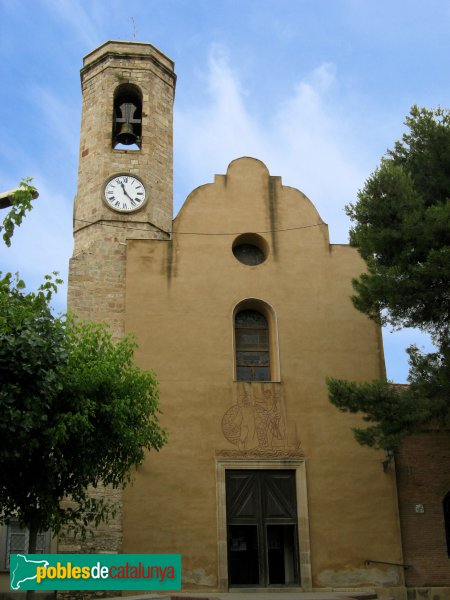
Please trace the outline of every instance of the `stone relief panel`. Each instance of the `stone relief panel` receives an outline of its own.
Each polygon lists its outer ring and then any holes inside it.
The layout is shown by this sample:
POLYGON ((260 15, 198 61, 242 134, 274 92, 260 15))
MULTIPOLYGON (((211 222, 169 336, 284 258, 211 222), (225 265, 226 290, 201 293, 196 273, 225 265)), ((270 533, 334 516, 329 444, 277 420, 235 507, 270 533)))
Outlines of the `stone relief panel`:
POLYGON ((229 447, 219 452, 220 455, 241 456, 298 456, 302 454, 301 445, 295 433, 288 440, 285 405, 281 383, 237 382, 234 387, 234 403, 223 415, 221 425, 224 438, 235 448, 229 447))

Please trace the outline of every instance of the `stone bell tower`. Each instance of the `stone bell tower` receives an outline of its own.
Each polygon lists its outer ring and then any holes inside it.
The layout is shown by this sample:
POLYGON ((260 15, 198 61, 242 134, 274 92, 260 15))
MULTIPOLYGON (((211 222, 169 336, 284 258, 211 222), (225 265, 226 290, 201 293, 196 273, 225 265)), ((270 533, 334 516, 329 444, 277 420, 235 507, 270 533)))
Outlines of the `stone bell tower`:
POLYGON ((176 78, 172 61, 150 44, 133 42, 109 41, 84 57, 81 73, 82 103, 78 185, 74 208, 74 252, 70 263, 68 301, 69 308, 84 319, 108 321, 115 336, 123 335, 125 254, 127 238, 170 238, 173 213, 173 104, 176 78))
MULTIPOLYGON (((129 238, 150 239, 170 239, 173 214, 173 104, 176 78, 172 61, 149 43, 109 41, 84 57, 81 73, 82 105, 78 183, 74 207, 74 252, 69 264, 68 308, 81 318, 109 323, 114 338, 124 335, 126 242, 129 238)), ((82 550, 116 552, 121 550, 122 536, 120 509, 115 519, 98 529, 82 550)), ((117 505, 121 505, 121 490, 96 489, 92 495, 106 496, 117 505)), ((80 551, 81 547, 67 540, 67 545, 60 546, 60 551, 80 551)))

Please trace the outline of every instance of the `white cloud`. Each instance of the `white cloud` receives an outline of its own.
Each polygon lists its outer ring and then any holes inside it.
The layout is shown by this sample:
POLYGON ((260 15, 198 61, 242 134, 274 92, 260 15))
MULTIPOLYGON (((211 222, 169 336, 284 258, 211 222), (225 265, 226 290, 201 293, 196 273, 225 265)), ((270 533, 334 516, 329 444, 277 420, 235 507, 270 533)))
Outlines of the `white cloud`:
POLYGON ((330 238, 336 242, 347 242, 347 234, 349 223, 343 211, 344 205, 355 198, 357 190, 364 180, 364 174, 360 168, 351 148, 355 141, 349 143, 352 136, 350 124, 343 122, 338 112, 334 107, 336 78, 334 66, 329 64, 322 64, 296 85, 293 94, 279 106, 272 122, 273 147, 282 149, 273 160, 273 167, 282 175, 285 182, 302 189, 316 206, 323 219, 330 224, 330 238))
POLYGON ((190 191, 199 185, 211 180, 216 172, 223 171, 231 160, 242 155, 261 155, 266 142, 259 125, 250 115, 244 102, 244 96, 238 76, 229 65, 223 48, 215 44, 210 52, 207 76, 204 83, 207 93, 202 106, 182 111, 175 107, 175 134, 176 138, 175 153, 175 165, 176 181, 182 185, 184 197, 177 197, 178 208, 190 191))
MULTIPOLYGON (((264 122, 252 114, 250 97, 244 91, 237 71, 231 68, 224 49, 214 45, 210 51, 208 72, 205 83, 207 93, 202 108, 175 110, 176 156, 177 191, 183 186, 184 195, 197 186, 211 180, 214 173, 224 172, 230 160, 244 155, 256 157, 264 161, 273 175, 282 175, 284 183, 299 188, 307 194, 318 209, 323 219, 331 224, 330 234, 333 241, 346 242, 349 223, 343 211, 344 205, 355 198, 357 189, 361 186, 365 175, 359 167, 347 143, 351 132, 332 106, 335 95, 336 74, 334 65, 324 62, 301 80, 264 122)), ((178 209, 183 198, 177 197, 178 209)))
POLYGON ((44 0, 44 4, 47 6, 48 10, 51 14, 56 15, 71 27, 71 28, 85 45, 90 48, 95 48, 98 44, 99 34, 101 38, 100 23, 98 20, 93 20, 94 11, 90 10, 86 10, 78 0, 44 0))
POLYGON ((78 142, 80 126, 79 121, 79 113, 74 105, 68 105, 61 97, 42 87, 35 87, 30 94, 36 107, 36 111, 42 112, 42 120, 41 122, 45 124, 46 138, 53 146, 57 145, 60 156, 64 156, 66 160, 76 160, 78 156, 78 142))

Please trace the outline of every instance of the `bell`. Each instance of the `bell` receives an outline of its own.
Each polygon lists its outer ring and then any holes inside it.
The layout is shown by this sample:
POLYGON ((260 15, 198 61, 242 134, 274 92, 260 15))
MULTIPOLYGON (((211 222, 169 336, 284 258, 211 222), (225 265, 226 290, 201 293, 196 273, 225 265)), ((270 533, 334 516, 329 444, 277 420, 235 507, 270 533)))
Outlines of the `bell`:
POLYGON ((116 136, 117 142, 124 145, 128 145, 137 144, 137 136, 134 132, 133 127, 129 122, 123 123, 119 132, 116 136))
POLYGON ((139 140, 139 136, 135 133, 134 124, 140 124, 142 120, 134 118, 134 114, 137 108, 132 102, 128 102, 120 105, 121 117, 116 118, 116 125, 121 124, 120 130, 118 132, 115 137, 116 143, 127 145, 138 144, 139 140))

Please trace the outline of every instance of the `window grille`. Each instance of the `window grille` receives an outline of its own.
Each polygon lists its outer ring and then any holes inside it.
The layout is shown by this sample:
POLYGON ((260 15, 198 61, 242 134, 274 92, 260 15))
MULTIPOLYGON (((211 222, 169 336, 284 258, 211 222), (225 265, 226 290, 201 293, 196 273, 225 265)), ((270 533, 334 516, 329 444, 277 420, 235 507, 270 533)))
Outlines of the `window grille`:
POLYGON ((235 317, 236 364, 236 379, 242 381, 270 381, 270 360, 269 333, 267 320, 264 315, 254 310, 246 309, 238 312, 235 317))
MULTIPOLYGON (((19 523, 12 521, 8 526, 7 532, 5 566, 9 570, 10 562, 10 554, 27 554, 29 549, 29 530, 20 528, 19 523)), ((47 532, 42 533, 38 533, 36 545, 36 554, 45 554, 49 548, 49 536, 47 532)))

